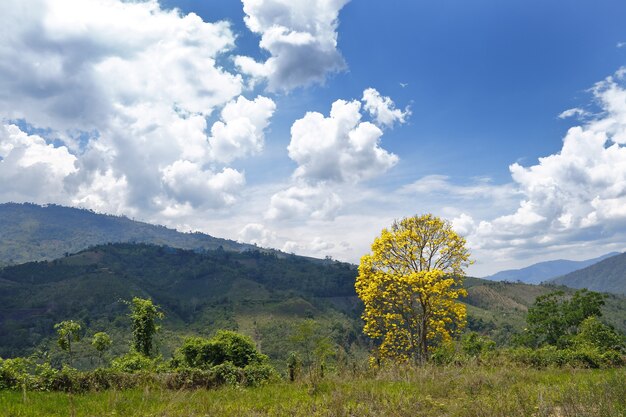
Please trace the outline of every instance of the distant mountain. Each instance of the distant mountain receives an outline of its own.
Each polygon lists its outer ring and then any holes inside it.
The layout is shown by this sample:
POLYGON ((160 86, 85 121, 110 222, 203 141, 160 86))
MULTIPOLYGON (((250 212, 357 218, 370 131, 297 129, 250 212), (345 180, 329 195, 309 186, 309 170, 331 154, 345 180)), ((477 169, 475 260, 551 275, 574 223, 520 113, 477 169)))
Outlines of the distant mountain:
POLYGON ((599 257, 582 261, 560 260, 556 260, 537 263, 521 269, 509 270, 502 271, 483 278, 490 280, 515 282, 519 281, 530 284, 538 284, 551 279, 589 266, 611 257, 618 255, 618 252, 612 252, 599 257))
MULTIPOLYGON (((550 280, 550 283, 564 285, 573 288, 587 288, 594 291, 609 292, 619 294, 626 294, 626 252, 606 259, 587 267, 550 280)), ((626 319, 626 311, 624 314, 626 319)))
POLYGON ((214 237, 200 233, 183 233, 164 227, 136 221, 123 217, 100 214, 88 210, 52 205, 41 206, 33 204, 0 203, 0 265, 17 264, 32 261, 56 259, 68 253, 75 253, 90 246, 113 242, 128 242, 147 243, 194 250, 216 249, 221 246, 226 251, 239 251, 256 248, 254 246, 214 237))

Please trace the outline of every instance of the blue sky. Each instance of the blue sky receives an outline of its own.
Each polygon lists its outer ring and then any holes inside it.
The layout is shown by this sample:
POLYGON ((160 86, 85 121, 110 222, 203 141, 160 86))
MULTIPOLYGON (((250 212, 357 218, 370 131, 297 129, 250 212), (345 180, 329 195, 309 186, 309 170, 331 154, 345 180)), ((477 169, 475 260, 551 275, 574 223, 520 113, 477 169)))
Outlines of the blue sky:
POLYGON ((626 247, 626 98, 623 67, 626 63, 626 3, 617 1, 488 1, 454 2, 339 0, 283 0, 123 2, 119 0, 36 0, 29 8, 15 0, 0 5, 0 120, 0 200, 73 205, 281 249, 285 251, 357 262, 378 232, 395 218, 428 212, 447 218, 467 238, 476 262, 469 272, 477 276, 554 258, 584 259, 626 247))

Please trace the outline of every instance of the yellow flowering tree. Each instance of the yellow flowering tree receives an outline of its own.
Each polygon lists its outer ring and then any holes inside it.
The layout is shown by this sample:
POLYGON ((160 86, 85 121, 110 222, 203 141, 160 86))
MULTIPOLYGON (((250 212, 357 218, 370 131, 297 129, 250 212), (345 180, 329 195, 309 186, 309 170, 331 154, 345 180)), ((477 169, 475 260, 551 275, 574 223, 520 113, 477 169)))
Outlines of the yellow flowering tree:
POLYGON ((358 295, 365 304, 363 318, 365 322, 364 333, 381 341, 378 351, 381 358, 399 362, 408 361, 422 362, 428 359, 429 347, 434 344, 449 341, 454 333, 464 326, 466 319, 466 307, 456 300, 468 293, 461 287, 465 269, 470 263, 465 239, 453 231, 450 222, 429 214, 409 217, 393 223, 390 229, 383 229, 380 236, 375 239, 371 248, 373 252, 362 257, 355 286, 358 295))

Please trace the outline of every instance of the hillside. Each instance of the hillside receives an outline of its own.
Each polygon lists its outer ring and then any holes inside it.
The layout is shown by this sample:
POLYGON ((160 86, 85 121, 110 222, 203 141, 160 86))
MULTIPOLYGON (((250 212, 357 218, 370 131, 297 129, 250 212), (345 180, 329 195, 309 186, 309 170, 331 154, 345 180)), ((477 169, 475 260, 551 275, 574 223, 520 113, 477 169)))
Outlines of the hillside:
POLYGON ((599 257, 582 261, 562 260, 556 260, 537 263, 524 268, 502 271, 484 278, 487 279, 497 281, 521 282, 531 284, 539 284, 550 279, 587 267, 610 257, 618 255, 618 252, 612 252, 599 257))
POLYGON ((234 241, 217 238, 201 233, 183 233, 164 227, 136 221, 123 217, 100 214, 88 210, 52 205, 42 206, 31 204, 4 203, 0 205, 0 265, 17 264, 31 261, 48 260, 59 258, 68 253, 74 253, 95 245, 113 242, 128 242, 147 243, 196 250, 216 249, 221 246, 224 250, 235 251, 254 249, 252 245, 241 244, 234 241))
MULTIPOLYGON (((291 255, 279 260, 275 254, 249 251, 240 253, 217 250, 203 253, 144 244, 109 244, 95 247, 54 261, 33 262, 4 268, 0 272, 0 356, 11 356, 31 350, 53 334, 53 323, 69 319, 79 320, 95 331, 102 330, 115 333, 120 349, 126 347, 126 340, 130 337, 125 316, 129 308, 121 301, 135 296, 150 297, 165 310, 167 319, 164 325, 163 351, 167 354, 183 334, 208 334, 220 328, 239 329, 253 335, 265 345, 278 344, 290 327, 285 321, 293 322, 306 318, 314 318, 335 330, 337 338, 344 338, 349 345, 358 333, 349 317, 359 317, 353 288, 355 269, 352 265, 331 261, 315 261, 291 255)), ((264 349, 270 353, 283 354, 280 346, 264 349)))
POLYGON ((626 253, 625 253, 604 260, 588 267, 556 278, 550 281, 552 283, 567 286, 573 288, 587 288, 594 291, 601 291, 619 294, 626 294, 626 253))
MULTIPOLYGON (((191 334, 209 334, 219 328, 237 329, 252 336, 274 360, 283 360, 290 349, 289 340, 297 326, 310 317, 319 324, 318 332, 330 337, 347 351, 367 343, 361 332, 360 312, 362 307, 354 292, 356 266, 334 261, 316 261, 292 255, 281 258, 272 253, 249 251, 239 253, 219 250, 204 253, 142 244, 107 244, 52 261, 34 262, 3 268, 0 272, 0 356, 13 356, 55 347, 48 339, 53 335, 53 323, 69 319, 81 320, 92 332, 105 330, 114 336, 116 353, 126 349, 129 334, 126 305, 122 301, 135 296, 150 297, 165 310, 167 317, 161 342, 162 352, 167 356, 183 336, 191 334)), ((506 343, 514 332, 523 328, 525 313, 537 296, 552 291, 555 287, 495 282, 467 277, 468 328, 490 335, 500 343, 506 343)), ((626 297, 610 296, 605 309, 605 320, 626 333, 626 297)))

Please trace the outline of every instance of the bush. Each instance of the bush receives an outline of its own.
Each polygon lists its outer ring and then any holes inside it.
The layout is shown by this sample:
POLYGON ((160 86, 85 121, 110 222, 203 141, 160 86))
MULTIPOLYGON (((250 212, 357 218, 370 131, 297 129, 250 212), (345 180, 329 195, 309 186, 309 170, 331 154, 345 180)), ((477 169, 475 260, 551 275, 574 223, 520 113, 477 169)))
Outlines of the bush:
POLYGON ((181 347, 177 351, 173 363, 174 367, 208 369, 214 366, 228 362, 241 369, 249 364, 258 363, 264 363, 268 360, 266 356, 257 351, 253 341, 248 337, 232 331, 219 330, 213 338, 209 339, 197 337, 193 337, 186 339, 181 347))
POLYGON ((491 351, 495 350, 495 342, 485 336, 481 336, 477 333, 472 331, 467 333, 462 337, 461 344, 464 353, 470 357, 478 357, 482 354, 491 351))
POLYGON ((29 377, 28 368, 33 365, 26 358, 16 358, 14 359, 0 359, 0 389, 20 389, 23 385, 28 383, 29 377))
POLYGON ((243 381, 244 377, 244 373, 242 369, 236 366, 230 361, 214 366, 212 369, 216 377, 217 382, 220 384, 224 384, 228 385, 237 386, 243 381))
POLYGON ((602 368, 620 366, 624 363, 622 357, 618 352, 612 351, 602 352, 596 348, 588 346, 579 346, 574 348, 560 349, 554 346, 545 346, 539 349, 519 348, 507 351, 513 361, 538 368, 551 367, 560 367, 567 366, 579 368, 602 368))
POLYGON ((437 365, 446 365, 450 364, 455 360, 456 356, 456 348, 453 342, 448 343, 443 343, 435 348, 432 352, 430 358, 433 363, 437 365))
POLYGON ((122 356, 112 360, 111 367, 112 370, 120 372, 132 373, 142 371, 159 371, 161 363, 161 358, 149 358, 137 352, 130 352, 122 356))
POLYGON ((219 385, 215 371, 210 371, 198 369, 182 369, 167 375, 165 382, 166 387, 170 389, 197 389, 202 388, 206 389, 216 387, 219 385))
POLYGON ((247 365, 244 369, 244 378, 246 386, 259 386, 264 384, 270 381, 274 381, 280 379, 280 377, 276 370, 268 364, 260 364, 256 363, 247 365))

